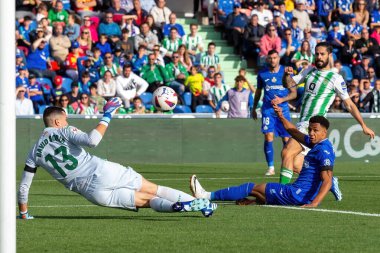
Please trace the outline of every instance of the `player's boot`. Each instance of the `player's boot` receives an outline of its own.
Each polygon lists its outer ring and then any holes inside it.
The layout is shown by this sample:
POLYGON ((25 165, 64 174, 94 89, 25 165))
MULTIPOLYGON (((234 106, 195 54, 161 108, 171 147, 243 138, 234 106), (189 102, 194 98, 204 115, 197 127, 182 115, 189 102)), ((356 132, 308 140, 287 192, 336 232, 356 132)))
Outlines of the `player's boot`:
POLYGON ((205 198, 209 199, 210 193, 207 192, 201 185, 198 180, 196 175, 192 175, 190 179, 190 189, 192 193, 195 198, 205 198))
POLYGON ((270 168, 270 170, 269 168, 265 174, 265 176, 270 176, 275 175, 275 170, 270 168))
POLYGON ((342 193, 340 189, 339 188, 339 184, 338 179, 337 177, 333 177, 332 184, 332 186, 330 190, 333 194, 336 200, 337 201, 341 201, 342 199, 342 193))
POLYGON ((173 206, 172 205, 173 211, 180 212, 193 212, 205 210, 205 209, 210 208, 212 203, 207 199, 201 198, 197 199, 195 199, 191 201, 181 202, 176 202, 173 206))
POLYGON ((215 209, 216 211, 217 207, 217 204, 215 203, 210 202, 210 204, 208 205, 209 206, 201 210, 202 214, 206 217, 208 217, 212 216, 212 215, 215 209))

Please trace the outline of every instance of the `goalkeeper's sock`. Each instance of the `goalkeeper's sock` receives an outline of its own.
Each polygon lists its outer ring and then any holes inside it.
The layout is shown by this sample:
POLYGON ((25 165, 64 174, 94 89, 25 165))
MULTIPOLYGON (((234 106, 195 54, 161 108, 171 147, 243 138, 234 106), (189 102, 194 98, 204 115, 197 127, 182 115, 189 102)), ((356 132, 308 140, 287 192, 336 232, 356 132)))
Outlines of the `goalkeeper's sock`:
POLYGON ((173 206, 175 203, 166 199, 165 199, 158 197, 154 197, 149 201, 150 207, 154 210, 158 212, 174 212, 173 207, 173 206))
POLYGON ((291 181, 293 175, 293 171, 286 168, 282 167, 280 171, 280 183, 283 184, 289 184, 291 181))
POLYGON ((161 198, 163 198, 173 202, 185 202, 194 200, 195 198, 188 194, 184 192, 168 187, 159 185, 157 191, 156 195, 161 198))
POLYGON ((274 168, 274 155, 273 142, 265 141, 264 144, 264 151, 266 159, 268 166, 268 168, 274 168))
POLYGON ((232 201, 242 199, 249 196, 254 186, 254 183, 247 183, 237 186, 230 187, 213 192, 211 192, 211 200, 219 200, 232 201))

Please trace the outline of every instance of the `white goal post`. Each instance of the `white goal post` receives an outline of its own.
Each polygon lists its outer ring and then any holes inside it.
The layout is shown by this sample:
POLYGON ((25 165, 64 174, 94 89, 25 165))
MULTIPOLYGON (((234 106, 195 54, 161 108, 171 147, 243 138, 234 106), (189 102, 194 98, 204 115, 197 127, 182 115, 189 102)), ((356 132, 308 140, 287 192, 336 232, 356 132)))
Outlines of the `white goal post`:
POLYGON ((15 71, 15 1, 11 0, 1 0, 0 3, 0 93, 0 230, 0 253, 12 253, 16 252, 16 172, 15 151, 16 153, 15 138, 15 71))

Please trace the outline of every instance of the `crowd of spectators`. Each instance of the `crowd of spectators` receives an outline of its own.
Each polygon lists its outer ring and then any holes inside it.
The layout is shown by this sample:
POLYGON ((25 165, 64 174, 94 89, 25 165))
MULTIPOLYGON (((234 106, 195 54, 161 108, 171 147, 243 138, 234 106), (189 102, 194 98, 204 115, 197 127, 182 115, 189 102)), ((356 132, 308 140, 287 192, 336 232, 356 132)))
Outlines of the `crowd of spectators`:
MULTIPOLYGON (((276 50, 281 55, 281 64, 294 67, 298 72, 312 64, 314 60, 314 52, 316 44, 323 41, 329 42, 334 48, 331 66, 347 80, 349 95, 362 112, 380 112, 380 102, 379 85, 377 79, 380 75, 380 9, 378 0, 285 0, 281 1, 267 0, 255 0, 237 1, 221 0, 214 4, 216 9, 216 16, 215 23, 224 27, 227 40, 235 47, 235 52, 243 57, 252 57, 257 60, 258 69, 264 66, 267 54, 271 50, 276 50)), ((330 111, 337 112, 342 112, 346 111, 337 97, 330 111)), ((298 99, 293 104, 296 111, 302 96, 302 86, 299 86, 298 99)))
MULTIPOLYGON (((198 105, 209 105, 215 110, 231 84, 224 84, 224 74, 216 49, 217 45, 212 42, 204 45, 204 38, 198 34, 197 19, 189 28, 190 32, 186 33, 184 27, 176 21, 177 16, 163 0, 34 0, 20 1, 16 0, 16 110, 18 115, 38 113, 44 106, 53 105, 62 106, 70 114, 100 114, 105 101, 114 96, 121 96, 125 106, 117 113, 143 113, 154 112, 155 108, 145 107, 140 96, 145 92, 151 92, 163 85, 171 86, 180 96, 179 103, 184 103, 184 93, 191 92, 191 106, 193 113, 198 105)), ((257 68, 263 67, 268 52, 273 49, 279 52, 282 64, 294 67, 298 72, 314 63, 314 48, 318 42, 327 41, 334 47, 334 55, 330 65, 347 80, 349 93, 352 99, 362 112, 380 112, 380 106, 380 62, 380 9, 378 0, 286 0, 282 1, 266 0, 262 1, 252 0, 204 0, 211 23, 223 27, 226 40, 234 47, 234 53, 244 58, 257 59, 257 68)), ((244 78, 245 70, 241 69, 237 78, 244 89, 254 92, 254 86, 244 78)), ((345 112, 340 99, 336 97, 331 112, 345 112)), ((302 95, 302 86, 300 86, 298 100, 293 103, 295 111, 302 95)))

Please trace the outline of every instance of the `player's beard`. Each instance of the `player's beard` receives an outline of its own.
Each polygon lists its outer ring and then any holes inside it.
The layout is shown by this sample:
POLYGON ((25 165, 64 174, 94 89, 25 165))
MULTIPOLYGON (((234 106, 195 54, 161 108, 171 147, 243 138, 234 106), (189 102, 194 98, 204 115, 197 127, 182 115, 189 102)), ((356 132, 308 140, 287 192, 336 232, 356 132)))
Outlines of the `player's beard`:
POLYGON ((316 59, 315 64, 318 69, 323 69, 328 66, 329 62, 328 60, 324 62, 323 60, 317 60, 316 59))

